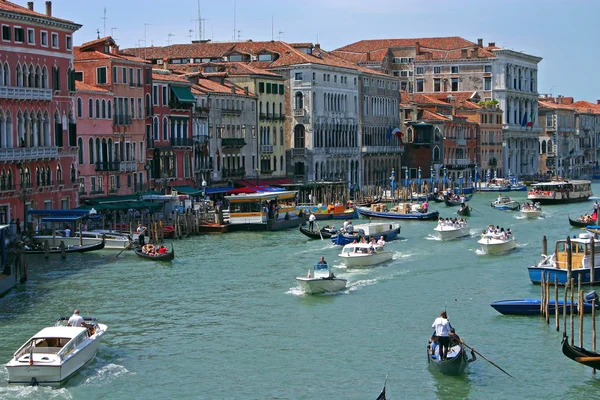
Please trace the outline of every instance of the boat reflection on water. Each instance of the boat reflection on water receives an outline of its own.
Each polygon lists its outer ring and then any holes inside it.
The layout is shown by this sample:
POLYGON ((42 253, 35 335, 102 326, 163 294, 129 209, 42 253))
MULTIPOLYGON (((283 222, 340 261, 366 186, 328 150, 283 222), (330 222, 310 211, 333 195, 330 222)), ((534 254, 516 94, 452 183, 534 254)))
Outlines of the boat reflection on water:
MULTIPOLYGON (((435 391, 437 399, 447 400, 466 399, 471 398, 470 394, 471 388, 471 381, 468 376, 469 372, 460 376, 450 376, 444 375, 432 368, 427 368, 435 379, 435 391)), ((428 398, 430 396, 424 396, 428 398)))

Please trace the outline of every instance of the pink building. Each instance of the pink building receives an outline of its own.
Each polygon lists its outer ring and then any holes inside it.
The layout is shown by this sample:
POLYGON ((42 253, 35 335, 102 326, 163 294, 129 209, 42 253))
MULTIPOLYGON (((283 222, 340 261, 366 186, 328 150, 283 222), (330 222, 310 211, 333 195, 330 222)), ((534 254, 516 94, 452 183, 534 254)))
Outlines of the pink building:
POLYGON ((34 11, 34 2, 28 2, 28 8, 4 0, 0 2, 1 47, 0 64, 0 223, 6 223, 12 219, 29 220, 26 214, 28 209, 68 209, 76 206, 77 176, 76 168, 77 136, 73 107, 73 97, 75 90, 75 79, 73 65, 73 34, 81 25, 52 16, 52 2, 46 1, 45 14, 34 11))

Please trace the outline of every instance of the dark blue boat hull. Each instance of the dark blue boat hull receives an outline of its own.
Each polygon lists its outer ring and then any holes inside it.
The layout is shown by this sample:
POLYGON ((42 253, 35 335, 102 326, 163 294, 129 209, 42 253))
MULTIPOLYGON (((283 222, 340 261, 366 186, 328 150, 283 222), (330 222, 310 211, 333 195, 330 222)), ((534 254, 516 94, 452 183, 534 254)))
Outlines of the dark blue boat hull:
MULTIPOLYGON (((541 300, 535 299, 525 299, 523 300, 507 300, 495 302, 489 305, 504 315, 540 315, 541 300)), ((592 303, 583 303, 585 313, 591 313, 594 306, 592 303)), ((550 313, 555 312, 555 300, 549 300, 548 309, 550 313)), ((564 306, 564 300, 558 300, 558 308, 561 313, 564 306)), ((578 311, 578 306, 577 302, 574 302, 574 310, 578 311)), ((571 302, 567 300, 567 310, 569 310, 571 302)))

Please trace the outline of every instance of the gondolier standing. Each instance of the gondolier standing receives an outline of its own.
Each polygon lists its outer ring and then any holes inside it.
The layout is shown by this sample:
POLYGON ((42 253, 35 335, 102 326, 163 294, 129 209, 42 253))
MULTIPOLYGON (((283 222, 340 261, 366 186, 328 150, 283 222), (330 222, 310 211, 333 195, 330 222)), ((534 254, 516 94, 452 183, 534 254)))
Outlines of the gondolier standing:
POLYGON ((316 220, 316 217, 312 211, 309 217, 309 229, 312 231, 314 231, 314 224, 316 220))
POLYGON ((435 330, 435 335, 438 339, 439 353, 440 360, 446 360, 450 339, 450 331, 452 328, 447 318, 447 313, 444 311, 442 311, 439 317, 434 320, 432 326, 435 330))
POLYGON ((140 237, 138 238, 140 246, 144 246, 145 244, 145 235, 146 227, 142 226, 141 222, 137 227, 136 231, 140 237))

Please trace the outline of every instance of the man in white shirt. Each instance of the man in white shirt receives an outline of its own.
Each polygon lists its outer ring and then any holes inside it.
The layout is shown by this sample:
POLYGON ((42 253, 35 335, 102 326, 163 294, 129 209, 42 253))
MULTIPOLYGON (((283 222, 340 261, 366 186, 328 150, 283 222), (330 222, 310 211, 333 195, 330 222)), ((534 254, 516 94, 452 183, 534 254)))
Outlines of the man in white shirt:
POLYGON ((65 230, 64 231, 65 237, 70 237, 71 233, 71 231, 69 227, 67 226, 65 230))
POLYGON ((76 309, 73 314, 69 319, 67 325, 67 326, 76 327, 83 327, 84 325, 84 318, 79 315, 79 311, 76 309))
POLYGON ((312 211, 309 217, 309 229, 310 231, 314 231, 314 226, 316 219, 316 217, 312 211))
POLYGON ((446 360, 450 339, 450 331, 452 328, 447 318, 447 313, 444 311, 442 311, 439 317, 434 320, 432 326, 435 330, 435 335, 437 338, 439 349, 439 354, 440 360, 446 360))

